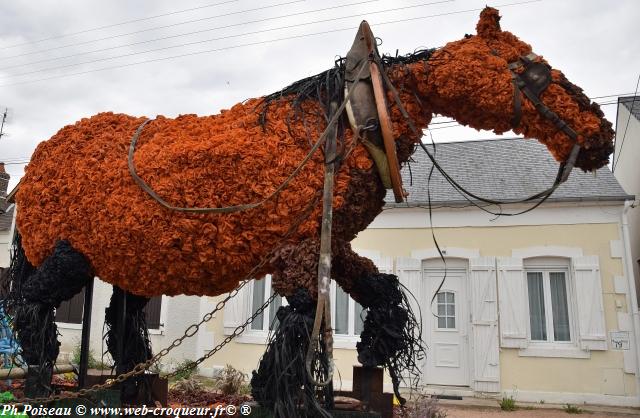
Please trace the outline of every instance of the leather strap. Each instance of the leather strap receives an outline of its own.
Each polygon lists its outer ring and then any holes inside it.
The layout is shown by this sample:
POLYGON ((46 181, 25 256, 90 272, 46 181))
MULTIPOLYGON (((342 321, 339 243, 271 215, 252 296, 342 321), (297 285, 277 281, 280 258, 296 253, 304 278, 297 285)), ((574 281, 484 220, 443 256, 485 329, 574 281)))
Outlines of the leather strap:
POLYGON ((512 80, 514 88, 514 115, 512 121, 512 125, 514 128, 518 127, 522 115, 521 104, 522 99, 520 95, 524 94, 534 105, 539 114, 552 123, 557 129, 561 131, 574 141, 574 145, 568 157, 561 165, 556 182, 556 186, 567 180, 574 166, 581 148, 577 141, 578 134, 571 127, 546 105, 542 102, 539 96, 546 89, 550 82, 550 79, 543 82, 533 83, 532 79, 525 79, 526 75, 518 74, 515 70, 525 64, 529 70, 534 70, 533 66, 541 66, 546 64, 533 62, 538 56, 532 52, 520 58, 518 61, 510 63, 508 66, 512 74, 512 80))

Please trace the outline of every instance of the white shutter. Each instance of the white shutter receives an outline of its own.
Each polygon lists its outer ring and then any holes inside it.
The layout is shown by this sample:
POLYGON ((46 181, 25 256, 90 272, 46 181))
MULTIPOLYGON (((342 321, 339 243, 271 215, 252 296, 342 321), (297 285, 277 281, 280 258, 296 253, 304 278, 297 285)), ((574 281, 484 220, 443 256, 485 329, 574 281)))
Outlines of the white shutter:
POLYGON ((598 258, 597 256, 572 257, 578 315, 578 324, 580 347, 586 350, 607 350, 605 320, 604 316, 603 299, 598 258))
POLYGON ((251 295, 253 288, 253 280, 246 284, 245 284, 239 292, 225 304, 223 315, 223 320, 224 334, 228 335, 230 334, 249 317, 249 311, 250 307, 251 295))
POLYGON ((498 328, 497 295, 495 271, 495 257, 481 257, 479 258, 469 259, 470 273, 471 301, 472 348, 473 362, 474 390, 481 392, 500 392, 500 384, 499 353, 498 328))
MULTIPOLYGON (((414 296, 408 295, 412 309, 416 315, 419 315, 422 309, 423 305, 426 306, 428 302, 423 304, 423 281, 421 267, 421 260, 407 257, 398 257, 396 260, 396 274, 401 284, 405 286, 414 296)), ((422 315, 424 318, 424 313, 422 315)))
MULTIPOLYGON (((429 301, 425 301, 425 297, 423 288, 422 265, 421 260, 407 257, 398 257, 396 260, 396 274, 401 284, 404 285, 413 296, 407 295, 412 310, 415 315, 417 320, 422 322, 427 314, 429 301)), ((420 371, 424 370, 425 366, 426 358, 423 358, 418 365, 420 371)), ((410 377, 409 373, 403 373, 403 376, 408 384, 410 377)), ((422 323, 420 323, 421 333, 423 329, 422 323)))
POLYGON ((528 345, 527 338, 527 324, 529 316, 527 310, 526 290, 524 276, 523 263, 521 258, 502 257, 497 257, 498 273, 498 290, 499 312, 499 321, 501 337, 501 346, 507 348, 524 348, 528 345))
POLYGON ((372 258, 372 260, 378 269, 380 273, 391 274, 393 274, 393 261, 391 257, 380 256, 382 257, 372 258))

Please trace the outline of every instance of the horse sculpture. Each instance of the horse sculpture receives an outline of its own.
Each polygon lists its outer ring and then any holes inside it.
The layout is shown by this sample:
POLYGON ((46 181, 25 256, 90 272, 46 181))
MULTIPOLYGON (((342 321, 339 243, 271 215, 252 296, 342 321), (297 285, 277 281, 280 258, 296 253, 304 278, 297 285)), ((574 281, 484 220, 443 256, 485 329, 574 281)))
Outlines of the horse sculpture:
MULTIPOLYGON (((158 117, 142 126, 146 118, 104 112, 66 127, 36 148, 16 196, 18 241, 10 276, 12 294, 5 303, 13 315, 26 362, 50 367, 58 354, 52 313, 55 307, 79 291, 94 274, 129 294, 127 316, 138 316, 148 296, 186 294, 216 296, 234 289, 258 264, 254 277, 272 274, 274 290, 292 301, 303 291, 308 302, 316 298, 321 215, 320 197, 326 160, 318 151, 300 168, 301 163, 332 117, 330 102, 347 105, 350 116, 342 115, 336 128, 340 153, 336 163, 332 249, 333 257, 332 278, 357 301, 370 311, 391 296, 380 283, 399 289, 395 276, 378 274, 375 264, 351 250, 350 241, 382 211, 389 172, 398 169, 381 158, 379 120, 360 118, 357 84, 371 89, 372 74, 364 69, 372 54, 357 62, 342 61, 334 68, 265 97, 249 100, 213 116, 182 115, 174 119, 158 117), (262 202, 231 213, 173 210, 158 203, 158 199, 175 208, 211 208, 262 202), (132 177, 126 156, 131 147, 133 172, 148 186, 146 191, 132 177), (345 84, 352 97, 344 104, 345 84), (135 133, 137 145, 130 147, 135 133)), ((439 49, 421 51, 405 56, 384 56, 376 61, 386 88, 386 100, 399 165, 410 159, 434 113, 450 116, 462 124, 499 133, 511 130, 542 142, 558 161, 592 172, 608 163, 614 132, 598 106, 541 57, 533 54, 531 46, 500 28, 498 10, 486 7, 481 13, 476 35, 468 35, 439 49)), ((118 359, 112 334, 109 350, 122 371, 149 357, 118 359)), ((399 319, 388 316, 381 319, 409 327, 406 314, 399 319)), ((117 325, 109 313, 106 320, 113 329, 117 325)), ((116 311, 119 298, 113 297, 111 309, 116 311)), ((259 371, 254 377, 256 386, 264 375, 259 371)), ((369 320, 364 327, 384 327, 369 320)), ((387 359, 374 359, 371 363, 386 364, 387 359)), ((359 359, 368 359, 364 347, 359 359)))

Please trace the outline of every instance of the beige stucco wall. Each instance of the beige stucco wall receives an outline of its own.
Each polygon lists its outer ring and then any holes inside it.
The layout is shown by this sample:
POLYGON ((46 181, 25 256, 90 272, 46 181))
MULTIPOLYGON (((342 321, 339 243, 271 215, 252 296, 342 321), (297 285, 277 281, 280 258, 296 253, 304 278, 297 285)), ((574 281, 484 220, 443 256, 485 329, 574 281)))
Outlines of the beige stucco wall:
MULTIPOLYGON (((435 232, 440 247, 457 247, 480 250, 480 256, 511 256, 512 249, 546 245, 582 248, 584 255, 598 255, 600 264, 607 331, 618 329, 616 310, 627 311, 624 295, 613 294, 613 276, 623 274, 621 259, 610 258, 610 241, 620 239, 618 224, 584 224, 577 225, 511 226, 497 227, 436 228, 435 232), (622 308, 615 308, 618 302, 622 308)), ((590 359, 571 359, 519 357, 517 349, 500 349, 501 386, 504 391, 513 389, 548 392, 603 393, 603 387, 612 395, 636 396, 634 376, 623 372, 623 354, 619 351, 592 352, 590 359), (612 369, 614 374, 620 375, 621 384, 611 384, 612 369)), ((434 248, 430 229, 369 229, 362 232, 353 243, 353 247, 379 251, 385 256, 410 256, 412 250, 434 248)))
MULTIPOLYGON (((240 343, 233 340, 212 357, 203 363, 203 368, 219 368, 229 364, 245 373, 250 377, 252 371, 258 368, 259 361, 265 350, 265 345, 252 343, 240 343)), ((350 389, 352 377, 352 366, 358 364, 357 359, 357 354, 355 349, 334 349, 334 360, 338 372, 334 381, 339 382, 341 378, 345 384, 344 389, 350 389)), ((214 344, 217 345, 226 337, 223 332, 223 315, 217 315, 208 325, 208 330, 213 332, 214 344)), ((223 296, 210 299, 215 303, 223 296)), ((333 388, 340 391, 339 384, 333 388)))

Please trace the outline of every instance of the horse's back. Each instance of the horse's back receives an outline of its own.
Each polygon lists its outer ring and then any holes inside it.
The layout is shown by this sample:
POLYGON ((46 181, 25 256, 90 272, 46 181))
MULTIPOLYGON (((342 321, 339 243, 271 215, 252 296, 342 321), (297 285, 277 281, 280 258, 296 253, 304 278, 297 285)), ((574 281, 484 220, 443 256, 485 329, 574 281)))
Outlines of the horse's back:
MULTIPOLYGON (((35 266, 51 253, 57 239, 68 239, 76 249, 86 256, 100 278, 137 294, 219 294, 232 289, 269 250, 279 244, 289 227, 303 213, 322 186, 322 157, 319 153, 280 195, 257 209, 231 214, 191 214, 172 211, 161 206, 136 185, 128 172, 127 156, 133 133, 145 119, 119 114, 101 113, 60 130, 54 137, 38 146, 28 167, 18 194, 18 223, 27 256, 35 266)), ((308 140, 301 126, 286 126, 284 112, 271 112, 265 126, 261 125, 253 102, 238 105, 215 116, 201 117, 186 115, 173 119, 160 117, 146 125, 139 139, 134 160, 139 175, 163 198, 175 206, 192 207, 218 207, 258 201, 270 194, 292 172, 308 151, 308 140)), ((305 220, 290 240, 317 233, 319 207, 305 220)), ((345 176, 339 189, 347 189, 345 176)))

